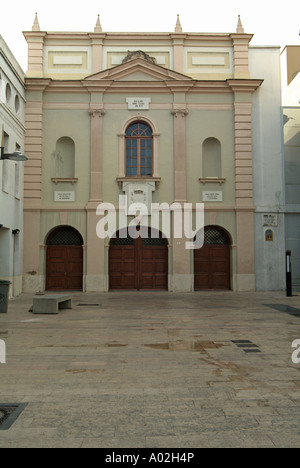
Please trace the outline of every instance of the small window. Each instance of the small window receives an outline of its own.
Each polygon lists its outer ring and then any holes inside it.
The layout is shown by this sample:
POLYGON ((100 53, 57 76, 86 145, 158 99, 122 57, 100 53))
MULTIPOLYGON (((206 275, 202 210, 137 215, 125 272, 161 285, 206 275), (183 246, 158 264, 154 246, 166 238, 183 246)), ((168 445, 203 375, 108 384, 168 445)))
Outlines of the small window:
POLYGON ((128 127, 125 134, 126 154, 126 176, 152 176, 153 170, 153 137, 151 128, 143 122, 135 122, 128 127))
POLYGON ((3 134, 4 142, 4 152, 7 153, 9 152, 9 136, 4 130, 3 134))
POLYGON ((6 99, 7 103, 9 103, 11 98, 11 88, 9 83, 7 83, 6 88, 6 99))
POLYGON ((15 108, 16 112, 18 112, 20 108, 20 100, 18 95, 16 95, 15 98, 15 108))

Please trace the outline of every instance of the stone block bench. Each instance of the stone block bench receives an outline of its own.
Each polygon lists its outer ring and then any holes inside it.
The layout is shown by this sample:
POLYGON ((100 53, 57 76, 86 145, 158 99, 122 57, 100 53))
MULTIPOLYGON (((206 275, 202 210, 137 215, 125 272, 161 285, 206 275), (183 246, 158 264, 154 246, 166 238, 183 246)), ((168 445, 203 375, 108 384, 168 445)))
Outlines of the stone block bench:
POLYGON ((68 295, 48 294, 50 295, 46 295, 38 296, 33 298, 33 305, 32 312, 35 314, 58 314, 58 309, 72 309, 72 296, 68 295))

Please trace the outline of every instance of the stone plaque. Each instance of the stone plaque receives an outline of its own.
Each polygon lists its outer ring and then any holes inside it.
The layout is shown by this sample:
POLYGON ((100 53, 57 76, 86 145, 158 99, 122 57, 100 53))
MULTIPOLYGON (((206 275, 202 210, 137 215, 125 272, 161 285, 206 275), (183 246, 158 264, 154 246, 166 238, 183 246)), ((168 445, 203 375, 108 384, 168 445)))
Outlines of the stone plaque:
POLYGON ((221 191, 204 191, 202 192, 203 202, 222 202, 223 200, 223 192, 221 191))
POLYGON ((149 105, 151 101, 151 98, 145 97, 129 97, 125 99, 128 105, 128 109, 131 110, 147 110, 149 109, 149 105))
POLYGON ((263 217, 263 226, 278 226, 278 218, 277 214, 264 214, 263 217))
POLYGON ((125 193, 127 197, 127 215, 134 214, 138 209, 145 214, 151 213, 152 194, 155 190, 155 182, 124 182, 122 188, 125 193))
POLYGON ((75 200, 75 191, 55 191, 54 194, 54 201, 57 202, 74 202, 75 200))

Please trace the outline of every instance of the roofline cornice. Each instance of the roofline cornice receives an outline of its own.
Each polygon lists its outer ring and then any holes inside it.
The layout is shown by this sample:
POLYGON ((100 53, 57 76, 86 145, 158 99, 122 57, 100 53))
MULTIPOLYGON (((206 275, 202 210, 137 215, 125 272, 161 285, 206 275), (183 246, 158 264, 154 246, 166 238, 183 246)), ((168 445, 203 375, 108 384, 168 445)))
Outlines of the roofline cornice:
POLYGON ((84 80, 54 80, 50 78, 35 78, 31 77, 25 79, 26 91, 36 91, 52 93, 125 93, 135 93, 139 92, 158 93, 168 92, 175 93, 220 93, 243 92, 253 93, 261 86, 264 80, 258 79, 229 79, 221 81, 175 80, 151 81, 128 81, 106 80, 84 80))
POLYGON ((168 32, 88 32, 56 31, 23 31, 23 34, 26 40, 34 38, 42 38, 50 41, 53 40, 68 40, 72 41, 77 40, 83 40, 90 41, 96 39, 106 40, 110 41, 123 40, 133 41, 142 39, 147 41, 148 38, 151 41, 169 40, 171 43, 177 40, 184 41, 210 41, 215 42, 219 41, 224 42, 230 42, 240 40, 249 42, 253 39, 253 34, 239 33, 220 33, 198 32, 186 32, 182 33, 168 32))

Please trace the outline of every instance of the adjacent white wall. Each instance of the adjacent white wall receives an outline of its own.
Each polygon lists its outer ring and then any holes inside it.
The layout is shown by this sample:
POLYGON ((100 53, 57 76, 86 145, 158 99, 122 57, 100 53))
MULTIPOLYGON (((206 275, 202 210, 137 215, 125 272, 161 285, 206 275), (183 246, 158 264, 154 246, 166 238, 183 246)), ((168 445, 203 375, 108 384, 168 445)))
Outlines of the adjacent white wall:
MULTIPOLYGON (((22 292, 23 224, 23 195, 24 163, 5 160, 0 162, 0 223, 1 227, 0 232, 0 280, 10 280, 12 284, 10 288, 10 296, 16 296, 22 292), (13 235, 12 231, 16 229, 20 231, 20 235, 13 235)), ((2 127, 5 133, 5 152, 24 151, 25 122, 25 97, 24 74, 2 37, 0 35, 0 142, 2 146, 2 127)))
POLYGON ((251 77, 264 79, 262 86, 254 93, 253 100, 253 168, 255 219, 255 254, 256 290, 280 290, 285 288, 285 231, 284 212, 285 198, 283 152, 283 139, 281 105, 281 86, 280 47, 251 47, 249 51, 249 57, 251 77), (263 214, 273 214, 277 220, 277 226, 264 226, 263 219, 263 214), (271 229, 273 233, 273 241, 265 241, 265 234, 267 229, 271 229))

